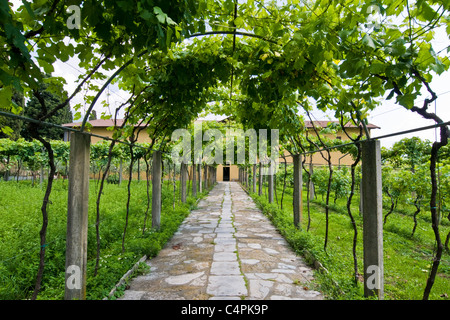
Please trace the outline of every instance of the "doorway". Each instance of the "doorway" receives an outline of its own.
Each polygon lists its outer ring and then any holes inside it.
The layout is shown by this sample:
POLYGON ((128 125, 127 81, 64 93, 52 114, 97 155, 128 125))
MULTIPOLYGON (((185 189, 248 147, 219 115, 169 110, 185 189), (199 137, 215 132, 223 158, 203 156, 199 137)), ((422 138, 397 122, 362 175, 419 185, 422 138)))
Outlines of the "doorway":
POLYGON ((230 167, 223 167, 223 181, 230 181, 230 167))

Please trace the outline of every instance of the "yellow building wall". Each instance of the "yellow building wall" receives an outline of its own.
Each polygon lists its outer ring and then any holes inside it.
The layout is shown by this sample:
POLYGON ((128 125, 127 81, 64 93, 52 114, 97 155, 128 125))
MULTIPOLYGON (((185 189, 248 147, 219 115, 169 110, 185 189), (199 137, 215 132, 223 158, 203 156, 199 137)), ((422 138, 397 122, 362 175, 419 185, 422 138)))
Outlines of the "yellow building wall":
MULTIPOLYGON (((354 162, 353 158, 349 154, 345 154, 335 149, 330 149, 331 160, 332 164, 336 166, 340 165, 349 166, 354 162)), ((328 165, 326 160, 328 156, 327 151, 321 151, 325 159, 323 158, 320 152, 315 152, 317 153, 307 155, 306 163, 310 163, 312 156, 312 165, 319 166, 328 165)), ((341 139, 343 144, 351 141, 343 131, 339 131, 334 134, 322 134, 319 136, 328 138, 333 140, 339 138, 341 139)), ((351 136, 359 134, 359 128, 347 128, 346 131, 351 136)), ((289 152, 285 149, 284 154, 285 154, 287 163, 292 163, 293 159, 289 152)), ((313 129, 308 130, 308 134, 312 136, 316 136, 316 135, 313 129)), ((284 164, 285 159, 281 158, 279 160, 280 164, 284 164)), ((322 148, 319 146, 320 150, 322 148)))
MULTIPOLYGON (((112 138, 113 132, 104 127, 94 127, 89 129, 85 131, 87 131, 97 135, 112 138)), ((152 141, 151 140, 146 130, 143 130, 139 133, 137 142, 140 143, 149 143, 152 141)), ((95 144, 96 143, 103 140, 103 139, 98 137, 92 136, 91 139, 91 143, 95 144)))
MULTIPOLYGON (((339 151, 335 151, 331 150, 331 158, 332 164, 336 166, 340 165, 349 166, 353 163, 352 157, 348 154, 345 155, 339 151)), ((310 163, 312 156, 312 164, 315 166, 321 166, 328 165, 327 161, 318 152, 311 155, 307 155, 306 163, 310 163)), ((103 127, 95 127, 89 128, 89 132, 102 136, 112 137, 113 132, 103 127)), ((349 139, 343 131, 339 131, 334 134, 320 134, 330 139, 335 139, 339 137, 344 143, 349 141, 349 139)), ((239 178, 239 169, 237 165, 230 165, 230 181, 237 181, 239 178)), ((147 132, 144 130, 139 133, 138 142, 143 143, 149 143, 151 141, 147 132)), ((216 169, 217 170, 216 175, 217 181, 223 181, 223 165, 220 163, 216 169)), ((293 159, 289 152, 285 149, 284 153, 288 164, 292 164, 293 159)), ((351 135, 359 133, 359 128, 347 128, 347 132, 351 135)), ((141 179, 145 180, 145 165, 141 165, 141 179)), ((93 136, 91 138, 91 143, 96 143, 103 140, 103 139, 93 136)), ((124 166, 123 178, 128 179, 128 172, 124 166)), ((281 157, 279 158, 280 170, 285 160, 281 157)), ((311 136, 315 136, 314 130, 310 128, 309 133, 311 136)), ((137 173, 133 173, 133 178, 137 180, 137 173)), ((327 151, 322 151, 323 155, 327 157, 327 151)), ((190 166, 190 177, 192 177, 192 170, 190 166)), ((203 169, 202 171, 202 179, 203 177, 203 169)))
MULTIPOLYGON (((227 167, 230 167, 230 181, 238 181, 239 177, 239 169, 237 165, 227 165, 227 167)), ((223 171, 224 165, 220 164, 219 164, 216 169, 217 170, 216 175, 217 182, 218 181, 223 181, 223 171)))

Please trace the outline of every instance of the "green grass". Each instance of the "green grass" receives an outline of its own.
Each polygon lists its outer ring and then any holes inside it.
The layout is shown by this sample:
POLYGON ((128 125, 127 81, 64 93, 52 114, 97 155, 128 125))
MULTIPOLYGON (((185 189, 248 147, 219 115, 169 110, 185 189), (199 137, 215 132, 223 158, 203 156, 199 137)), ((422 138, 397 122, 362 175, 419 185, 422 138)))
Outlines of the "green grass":
MULTIPOLYGON (((144 216, 147 203, 146 182, 131 182, 131 197, 129 219, 125 243, 126 252, 122 253, 122 237, 125 223, 127 190, 127 181, 119 185, 105 184, 101 201, 100 221, 101 255, 98 275, 93 277, 96 254, 96 232, 95 228, 98 182, 90 181, 88 241, 87 299, 101 299, 108 295, 111 289, 126 272, 144 255, 155 256, 161 248, 171 237, 196 203, 196 198, 188 197, 186 205, 176 201, 175 209, 172 208, 173 194, 173 185, 164 183, 162 193, 163 210, 161 216, 161 229, 157 232, 151 229, 151 206, 148 215, 145 233, 143 233, 144 216)), ((39 233, 42 223, 41 207, 45 186, 32 187, 30 183, 26 182, 0 182, 0 272, 0 299, 5 300, 29 299, 34 288, 39 260, 40 245, 39 240, 39 233)), ((66 215, 67 209, 67 181, 57 180, 54 184, 48 209, 49 222, 48 226, 45 265, 42 287, 38 299, 64 299, 66 215)), ((198 196, 203 197, 208 190, 198 196)), ((180 197, 176 193, 177 201, 180 197)))
MULTIPOLYGON (((288 189, 284 196, 282 211, 276 203, 269 204, 263 193, 261 197, 256 194, 251 195, 295 250, 301 255, 306 248, 329 271, 328 275, 317 273, 316 278, 322 291, 331 299, 363 299, 363 286, 361 281, 355 285, 353 278, 353 259, 352 252, 353 230, 346 208, 346 200, 338 199, 335 206, 331 200, 329 219, 329 236, 326 253, 323 248, 325 231, 325 208, 320 196, 311 202, 311 223, 309 231, 306 231, 308 218, 306 206, 306 191, 303 192, 303 213, 300 231, 293 226, 292 205, 292 189, 288 189)), ((431 228, 429 212, 420 212, 418 225, 415 235, 411 236, 412 229, 414 224, 412 215, 415 207, 406 205, 399 205, 399 211, 392 213, 388 218, 384 230, 384 255, 385 299, 406 300, 422 299, 423 293, 434 256, 434 234, 431 228)), ((434 300, 447 299, 450 294, 450 253, 444 252, 430 297, 434 300)), ((358 211, 359 197, 355 196, 352 203, 352 213, 356 221, 358 232, 357 254, 358 264, 358 273, 363 274, 362 219, 358 211)), ((442 220, 440 227, 442 241, 450 230, 450 223, 446 220, 442 220)), ((278 201, 280 201, 282 189, 277 189, 278 201)))

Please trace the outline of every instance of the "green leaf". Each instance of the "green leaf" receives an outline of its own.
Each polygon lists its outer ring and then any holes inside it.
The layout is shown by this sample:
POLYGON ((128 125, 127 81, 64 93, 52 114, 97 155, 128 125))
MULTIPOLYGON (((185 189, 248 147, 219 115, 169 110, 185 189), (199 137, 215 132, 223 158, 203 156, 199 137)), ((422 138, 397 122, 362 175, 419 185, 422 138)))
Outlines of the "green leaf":
POLYGON ((414 106, 414 102, 416 95, 414 94, 405 94, 397 97, 397 102, 401 105, 408 109, 410 109, 414 106))
POLYGON ((370 47, 374 49, 376 48, 375 42, 373 40, 368 34, 365 34, 362 39, 362 43, 365 45, 370 47))
POLYGON ((140 17, 145 20, 150 20, 154 15, 150 12, 148 10, 144 9, 142 12, 141 10, 140 17))
POLYGON ((422 3, 422 10, 419 15, 419 16, 424 18, 426 22, 427 21, 431 21, 436 17, 436 13, 424 0, 422 3))
POLYGON ((376 61, 370 65, 370 72, 374 74, 380 74, 384 72, 386 67, 383 63, 376 61))
POLYGON ((169 47, 170 47, 171 40, 173 33, 173 32, 172 28, 168 28, 167 30, 166 41, 166 46, 169 47))
POLYGON ((73 118, 75 121, 81 119, 81 112, 76 112, 73 117, 73 118))
POLYGON ((241 28, 245 26, 245 22, 243 18, 241 17, 237 17, 234 21, 234 23, 237 28, 241 28))
POLYGON ((11 103, 12 95, 12 88, 10 87, 5 87, 0 89, 0 108, 7 109, 9 109, 11 103))
POLYGON ((2 125, 1 130, 4 134, 8 136, 12 136, 12 135, 14 132, 15 131, 8 126, 3 126, 2 125))
POLYGON ((166 22, 167 14, 164 13, 159 7, 155 6, 154 8, 154 12, 158 20, 161 24, 165 24, 166 22))
POLYGON ((265 72, 262 76, 263 79, 265 79, 271 76, 272 72, 270 69, 269 71, 265 72))
POLYGON ((29 15, 34 19, 36 19, 36 17, 33 11, 29 2, 25 0, 22 0, 22 2, 26 9, 29 15))
POLYGON ((329 51, 326 51, 323 53, 324 59, 329 60, 333 59, 333 52, 329 51))

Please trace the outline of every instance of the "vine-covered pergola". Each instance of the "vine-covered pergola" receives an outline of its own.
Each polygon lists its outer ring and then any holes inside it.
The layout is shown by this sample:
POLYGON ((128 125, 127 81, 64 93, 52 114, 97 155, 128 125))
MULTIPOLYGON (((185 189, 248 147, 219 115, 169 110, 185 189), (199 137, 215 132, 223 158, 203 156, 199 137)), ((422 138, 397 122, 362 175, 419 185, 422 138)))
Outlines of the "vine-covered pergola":
MULTIPOLYGON (((432 79, 447 70, 450 65, 446 47, 434 48, 431 41, 439 28, 450 32, 449 2, 432 0, 416 1, 385 0, 377 2, 302 0, 258 1, 223 0, 81 1, 41 0, 31 3, 25 0, 14 12, 9 1, 0 0, 0 39, 2 47, 0 63, 0 107, 12 113, 20 113, 20 108, 11 98, 16 91, 28 97, 34 95, 42 104, 42 112, 35 120, 46 121, 86 88, 97 91, 94 96, 84 96, 88 112, 84 116, 80 132, 84 132, 87 119, 107 86, 113 82, 129 94, 128 100, 117 108, 116 112, 125 111, 125 123, 119 128, 115 128, 114 139, 135 141, 137 124, 145 124, 152 141, 152 147, 164 151, 170 144, 170 136, 175 129, 188 127, 204 110, 217 114, 231 115, 246 128, 280 130, 280 143, 289 151, 303 150, 305 126, 300 111, 310 112, 314 106, 322 110, 332 110, 343 123, 352 120, 363 128, 370 112, 386 99, 395 99, 398 104, 437 124, 445 122, 428 107, 438 98, 431 85, 432 79), (53 72, 55 61, 66 61, 74 57, 79 59, 78 67, 85 73, 79 77, 76 89, 59 105, 48 109, 38 90, 39 82, 46 82, 58 94, 58 86, 65 79, 43 76, 53 72), (93 80, 104 80, 103 88, 94 87, 93 80), (421 105, 416 105, 419 96, 425 92, 427 96, 421 105)), ((430 207, 437 246, 437 250, 424 298, 428 295, 434 280, 442 251, 436 208, 436 159, 438 150, 448 143, 449 126, 440 126, 440 139, 434 142, 430 160, 432 191, 430 207)), ((51 145, 40 135, 38 122, 29 122, 28 129, 31 136, 42 142, 49 155, 50 168, 54 170, 51 145)), ((50 172, 47 192, 42 209, 45 221, 45 205, 51 189, 52 176, 50 172)), ((89 143, 87 136, 75 133, 73 138, 89 143)), ((77 170, 81 172, 86 162, 72 161, 81 166, 77 170)), ((73 151, 80 158, 84 153, 73 151)), ((1 131, 8 133, 6 125, 1 131)), ((81 104, 74 109, 80 112, 81 104)))

